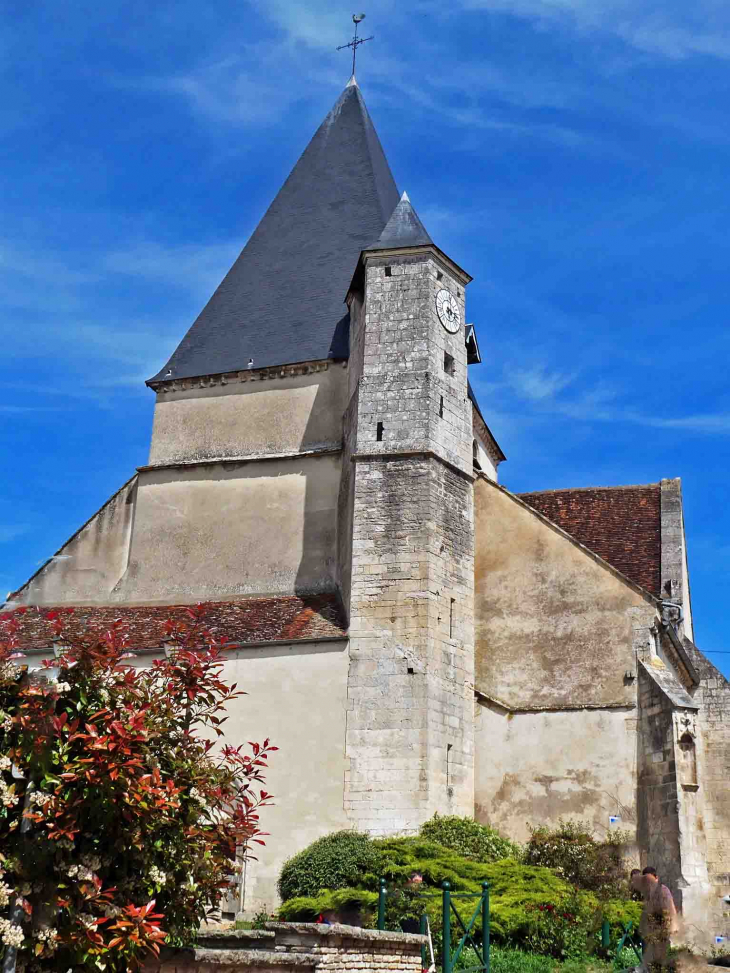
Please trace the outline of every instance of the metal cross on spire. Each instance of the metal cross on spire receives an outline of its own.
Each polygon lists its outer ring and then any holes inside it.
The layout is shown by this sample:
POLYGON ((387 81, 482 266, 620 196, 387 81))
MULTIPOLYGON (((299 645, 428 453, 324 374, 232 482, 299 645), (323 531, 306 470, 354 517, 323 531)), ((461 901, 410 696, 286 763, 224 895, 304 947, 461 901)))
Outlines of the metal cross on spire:
POLYGON ((358 29, 359 23, 367 16, 363 13, 358 14, 354 14, 352 18, 355 25, 355 31, 353 39, 347 44, 337 47, 337 51, 352 47, 352 55, 353 59, 352 68, 352 76, 355 77, 356 54, 358 46, 374 38, 374 34, 366 38, 358 38, 358 29))

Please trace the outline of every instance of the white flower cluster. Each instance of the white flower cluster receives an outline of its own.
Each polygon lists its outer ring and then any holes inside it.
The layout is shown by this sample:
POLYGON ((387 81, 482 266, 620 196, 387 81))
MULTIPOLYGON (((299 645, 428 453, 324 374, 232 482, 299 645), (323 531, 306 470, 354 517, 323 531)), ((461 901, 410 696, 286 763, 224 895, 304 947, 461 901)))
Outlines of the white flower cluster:
POLYGON ((90 854, 85 854, 81 856, 81 861, 83 865, 95 872, 101 868, 102 862, 101 858, 99 856, 90 854))
POLYGON ((192 799, 198 800, 202 800, 203 796, 199 790, 195 787, 192 787, 189 792, 188 796, 192 799))
POLYGON ((67 838, 60 838, 57 843, 59 849, 68 851, 73 850, 74 844, 72 840, 67 838))
POLYGON ((68 877, 76 878, 80 881, 88 881, 93 880, 94 876, 92 871, 90 868, 80 865, 72 865, 67 870, 68 877))
POLYGON ((87 929, 95 930, 98 923, 98 918, 88 913, 78 913, 77 918, 80 925, 87 929))
POLYGON ((8 714, 0 711, 0 729, 8 732, 12 729, 13 723, 13 718, 8 714))
POLYGON ((41 808, 43 807, 52 801, 52 795, 46 794, 37 790, 31 794, 28 802, 41 808))
POLYGON ((10 897, 13 893, 13 889, 1 880, 0 883, 0 908, 3 908, 8 905, 10 901, 10 897))
POLYGON ((57 949, 57 933, 56 929, 48 927, 36 931, 35 937, 39 942, 43 944, 46 952, 52 954, 57 949))
POLYGON ((17 949, 22 946, 25 937, 21 926, 13 924, 6 918, 0 918, 0 941, 9 947, 13 947, 17 949))
POLYGON ((0 771, 6 771, 11 769, 12 763, 11 759, 6 755, 2 755, 0 758, 0 771))
POLYGON ((167 874, 161 869, 154 865, 150 867, 148 875, 151 882, 157 886, 161 886, 165 884, 167 880, 167 874))
POLYGON ((20 675, 22 671, 20 667, 9 662, 0 665, 0 681, 16 681, 20 675))
POLYGON ((17 804, 19 799, 17 795, 13 793, 4 781, 0 780, 0 803, 6 807, 10 808, 17 804))
POLYGON ((53 688, 59 693, 69 692, 71 689, 71 685, 67 682, 62 682, 54 681, 53 688))
POLYGON ((122 908, 111 903, 105 903, 100 906, 104 914, 104 915, 110 918, 115 918, 119 916, 122 912, 122 908))

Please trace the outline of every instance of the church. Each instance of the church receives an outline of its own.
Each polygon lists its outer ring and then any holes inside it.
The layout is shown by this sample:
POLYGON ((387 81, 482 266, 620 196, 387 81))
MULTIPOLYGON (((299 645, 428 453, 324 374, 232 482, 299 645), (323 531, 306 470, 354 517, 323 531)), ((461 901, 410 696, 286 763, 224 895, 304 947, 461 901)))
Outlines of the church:
MULTIPOLYGON (((635 864, 655 865, 702 942, 730 930, 730 685, 695 645, 680 481, 514 494, 498 481, 504 455, 470 385, 469 372, 480 368, 479 334, 467 315, 470 274, 433 240, 406 194, 398 189, 354 75, 321 124, 244 248, 167 363, 146 383, 156 398, 150 452, 130 478, 9 600, 6 611, 25 605, 75 606, 70 624, 81 629, 123 619, 141 665, 165 652, 164 622, 201 603, 207 627, 230 641, 225 676, 245 690, 225 726, 233 744, 268 736, 277 747, 266 784, 277 800, 262 819, 268 845, 248 867, 235 908, 275 907, 277 875, 284 860, 321 835, 348 827, 376 834, 412 833, 434 813, 472 816, 521 841, 531 826, 569 819, 590 821, 599 835, 628 830, 635 864)), ((36 614, 21 619, 21 643, 30 653, 49 653, 52 637, 36 614)))

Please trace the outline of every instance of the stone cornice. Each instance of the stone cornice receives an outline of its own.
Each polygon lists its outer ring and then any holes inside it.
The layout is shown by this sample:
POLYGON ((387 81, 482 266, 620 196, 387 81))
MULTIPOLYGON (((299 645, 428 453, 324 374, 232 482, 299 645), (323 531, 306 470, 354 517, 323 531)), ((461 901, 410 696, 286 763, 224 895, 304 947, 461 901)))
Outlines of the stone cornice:
POLYGON ((471 276, 434 244, 425 244, 417 246, 390 249, 364 250, 362 254, 363 263, 375 259, 382 259, 386 261, 395 257, 406 257, 422 255, 428 255, 434 257, 443 265, 445 270, 453 275, 462 285, 466 285, 473 280, 471 276))
POLYGON ((273 453, 260 453, 244 455, 204 458, 197 460, 182 460, 173 462, 143 466, 137 468, 137 472, 141 473, 169 469, 191 468, 195 467, 230 464, 237 465, 256 462, 290 460, 329 455, 336 455, 342 452, 342 442, 338 443, 328 443, 311 449, 273 453))
POLYGON ((382 460, 395 460, 408 459, 416 457, 426 457, 435 459, 472 483, 477 477, 460 467, 433 450, 427 449, 414 449, 410 450, 386 451, 364 451, 353 453, 350 457, 352 461, 360 461, 373 459, 382 460))
POLYGON ((164 393, 201 388, 207 388, 254 381, 268 381, 327 371, 333 363, 330 359, 259 368, 242 369, 224 373, 177 379, 173 377, 167 380, 149 381, 146 384, 158 393, 164 393))
POLYGON ((636 709, 636 704, 628 700, 616 700, 603 703, 571 704, 552 704, 527 706, 520 704, 513 704, 486 693, 474 687, 474 695, 477 701, 502 710, 507 713, 554 713, 582 711, 623 710, 629 711, 636 709))

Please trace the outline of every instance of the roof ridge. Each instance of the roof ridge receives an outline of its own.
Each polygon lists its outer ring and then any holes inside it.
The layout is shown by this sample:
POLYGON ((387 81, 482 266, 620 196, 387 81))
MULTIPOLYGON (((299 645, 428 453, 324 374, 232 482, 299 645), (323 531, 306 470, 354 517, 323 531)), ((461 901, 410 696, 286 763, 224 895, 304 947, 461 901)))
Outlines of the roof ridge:
POLYGON ((572 487, 538 490, 533 490, 523 491, 514 495, 521 496, 543 494, 551 494, 573 492, 587 492, 599 490, 614 490, 645 489, 651 487, 661 487, 661 482, 651 482, 643 484, 624 484, 605 486, 600 485, 584 487, 572 487))

